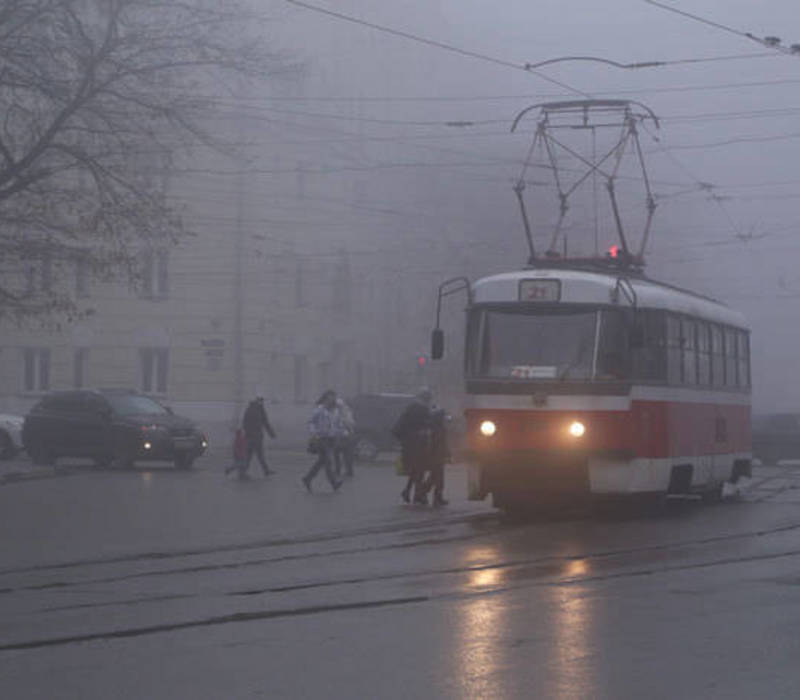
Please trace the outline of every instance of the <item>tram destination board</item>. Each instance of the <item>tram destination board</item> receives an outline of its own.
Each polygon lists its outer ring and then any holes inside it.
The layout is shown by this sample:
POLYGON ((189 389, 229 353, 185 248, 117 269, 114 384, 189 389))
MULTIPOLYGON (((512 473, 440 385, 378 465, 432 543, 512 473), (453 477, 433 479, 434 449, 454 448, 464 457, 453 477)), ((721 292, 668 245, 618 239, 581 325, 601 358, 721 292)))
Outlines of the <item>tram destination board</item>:
POLYGON ((561 281, 557 279, 522 279, 519 284, 519 300, 530 302, 558 302, 560 299, 561 285, 561 281))

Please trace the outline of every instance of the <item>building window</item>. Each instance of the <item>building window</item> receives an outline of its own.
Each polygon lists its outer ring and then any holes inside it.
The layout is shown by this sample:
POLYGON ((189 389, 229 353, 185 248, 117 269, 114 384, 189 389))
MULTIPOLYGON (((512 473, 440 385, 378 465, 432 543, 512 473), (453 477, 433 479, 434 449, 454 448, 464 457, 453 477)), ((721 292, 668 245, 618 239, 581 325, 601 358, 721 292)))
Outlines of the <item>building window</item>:
POLYGON ((140 290, 142 298, 153 299, 167 299, 169 294, 169 274, 168 270, 169 256, 166 250, 148 250, 141 253, 140 266, 140 290))
POLYGON ((88 348, 77 348, 74 350, 73 361, 73 387, 79 389, 85 387, 86 368, 88 356, 88 348))
POLYGON ((144 393, 167 394, 169 352, 167 348, 140 348, 140 355, 142 374, 141 388, 144 393))
POLYGON ((24 391, 29 392, 48 391, 50 387, 50 350, 46 348, 28 348, 24 350, 23 359, 24 363, 23 382, 23 387, 24 391))
POLYGON ((296 266, 294 283, 295 301, 295 306, 299 308, 306 306, 304 291, 304 269, 303 260, 299 256, 296 260, 296 266))
POLYGON ((75 288, 76 297, 81 298, 87 298, 89 295, 89 266, 87 262, 84 258, 78 258, 75 262, 76 285, 75 288))
POLYGON ((352 300, 352 284, 350 264, 346 256, 337 265, 334 274, 332 293, 332 299, 334 311, 339 314, 345 316, 351 314, 352 300))

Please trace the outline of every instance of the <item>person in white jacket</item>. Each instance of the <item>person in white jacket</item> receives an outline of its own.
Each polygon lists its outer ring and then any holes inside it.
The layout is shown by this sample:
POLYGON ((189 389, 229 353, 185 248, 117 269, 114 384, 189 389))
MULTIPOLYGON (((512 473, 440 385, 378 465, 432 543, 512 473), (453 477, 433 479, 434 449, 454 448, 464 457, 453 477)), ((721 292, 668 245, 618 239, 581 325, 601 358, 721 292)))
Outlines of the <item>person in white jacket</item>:
POLYGON ((341 476, 343 469, 347 477, 353 477, 354 448, 353 441, 355 429, 355 420, 351 409, 343 399, 337 397, 334 415, 334 430, 335 436, 334 455, 335 469, 337 477, 341 476))
POLYGON ((336 438, 335 427, 336 392, 327 389, 319 399, 308 424, 311 440, 317 455, 317 459, 308 472, 301 480, 308 491, 311 492, 311 483, 321 469, 325 467, 326 475, 334 491, 340 487, 342 482, 337 479, 334 473, 333 463, 336 438))

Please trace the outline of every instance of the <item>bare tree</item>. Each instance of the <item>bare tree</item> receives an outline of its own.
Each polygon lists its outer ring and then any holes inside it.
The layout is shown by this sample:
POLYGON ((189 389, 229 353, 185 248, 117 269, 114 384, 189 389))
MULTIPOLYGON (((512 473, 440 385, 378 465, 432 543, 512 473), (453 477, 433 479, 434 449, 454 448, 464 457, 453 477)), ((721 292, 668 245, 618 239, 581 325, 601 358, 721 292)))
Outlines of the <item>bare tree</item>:
POLYGON ((58 270, 78 266, 98 277, 135 281, 137 252, 147 242, 175 241, 183 231, 181 223, 164 198, 164 178, 178 149, 192 144, 221 145, 210 127, 215 91, 234 75, 258 81, 292 67, 265 45, 262 21, 236 0, 5 0, 0 3, 0 318, 61 317, 82 313, 66 287, 52 282, 58 270))

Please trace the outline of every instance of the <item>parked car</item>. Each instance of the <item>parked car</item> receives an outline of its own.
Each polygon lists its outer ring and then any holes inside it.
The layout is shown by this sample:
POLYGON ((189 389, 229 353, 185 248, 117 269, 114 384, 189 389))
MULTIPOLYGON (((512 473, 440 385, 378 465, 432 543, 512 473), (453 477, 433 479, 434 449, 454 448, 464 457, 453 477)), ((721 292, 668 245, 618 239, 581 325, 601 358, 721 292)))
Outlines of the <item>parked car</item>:
POLYGON ((389 393, 377 393, 373 394, 360 394, 347 400, 348 405, 352 409, 356 426, 354 436, 356 458, 362 460, 374 460, 381 452, 398 449, 398 444, 391 431, 402 412, 416 398, 411 394, 389 393))
POLYGON ((10 459, 18 453, 22 448, 22 430, 24 419, 22 416, 7 414, 0 414, 0 460, 6 460, 10 459))
POLYGON ((22 441, 32 460, 39 464, 50 464, 60 457, 92 458, 99 466, 114 465, 128 467, 137 461, 172 461, 176 468, 188 470, 197 457, 203 454, 207 446, 206 436, 190 419, 172 414, 172 410, 146 395, 126 390, 77 390, 50 393, 36 404, 25 418, 22 433, 22 441))
POLYGON ((800 414, 790 413, 777 413, 754 416, 752 422, 752 445, 753 455, 761 460, 764 464, 774 463, 784 459, 800 459, 800 414))

